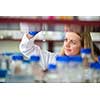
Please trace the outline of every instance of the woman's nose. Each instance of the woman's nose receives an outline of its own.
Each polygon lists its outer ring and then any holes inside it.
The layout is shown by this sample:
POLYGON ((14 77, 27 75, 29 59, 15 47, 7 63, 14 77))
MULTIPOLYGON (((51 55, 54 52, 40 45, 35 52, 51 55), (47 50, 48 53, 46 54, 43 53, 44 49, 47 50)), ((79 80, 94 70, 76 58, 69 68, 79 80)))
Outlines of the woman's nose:
POLYGON ((65 45, 67 46, 65 47, 70 47, 70 42, 68 40, 65 45))

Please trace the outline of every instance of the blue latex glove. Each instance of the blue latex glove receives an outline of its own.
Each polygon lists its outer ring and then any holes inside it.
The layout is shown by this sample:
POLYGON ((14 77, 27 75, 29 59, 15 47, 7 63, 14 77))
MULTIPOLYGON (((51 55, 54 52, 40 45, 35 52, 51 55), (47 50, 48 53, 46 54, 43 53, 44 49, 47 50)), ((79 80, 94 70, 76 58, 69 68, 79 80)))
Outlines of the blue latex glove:
POLYGON ((34 36, 38 33, 40 32, 38 31, 32 31, 28 33, 33 36, 34 36))

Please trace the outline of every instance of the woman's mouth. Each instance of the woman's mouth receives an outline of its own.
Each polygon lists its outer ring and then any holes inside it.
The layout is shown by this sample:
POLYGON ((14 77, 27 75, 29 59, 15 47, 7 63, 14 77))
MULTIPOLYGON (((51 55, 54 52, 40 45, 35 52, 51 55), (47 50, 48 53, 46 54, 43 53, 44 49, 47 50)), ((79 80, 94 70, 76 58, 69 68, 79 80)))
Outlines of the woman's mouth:
POLYGON ((69 49, 65 48, 65 51, 70 52, 71 52, 71 49, 69 49))

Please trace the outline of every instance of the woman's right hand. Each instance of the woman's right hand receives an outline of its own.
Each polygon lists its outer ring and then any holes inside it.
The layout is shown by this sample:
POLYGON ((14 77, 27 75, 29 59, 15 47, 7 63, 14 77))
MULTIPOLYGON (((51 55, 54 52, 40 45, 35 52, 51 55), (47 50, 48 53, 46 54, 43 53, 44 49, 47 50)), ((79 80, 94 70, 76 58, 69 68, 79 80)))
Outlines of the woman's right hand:
POLYGON ((29 39, 33 38, 35 36, 29 35, 31 34, 26 34, 26 37, 29 39))
POLYGON ((34 37, 35 35, 39 33, 39 31, 34 31, 36 32, 33 31, 31 32, 30 32, 27 34, 26 35, 28 39, 30 39, 34 37))

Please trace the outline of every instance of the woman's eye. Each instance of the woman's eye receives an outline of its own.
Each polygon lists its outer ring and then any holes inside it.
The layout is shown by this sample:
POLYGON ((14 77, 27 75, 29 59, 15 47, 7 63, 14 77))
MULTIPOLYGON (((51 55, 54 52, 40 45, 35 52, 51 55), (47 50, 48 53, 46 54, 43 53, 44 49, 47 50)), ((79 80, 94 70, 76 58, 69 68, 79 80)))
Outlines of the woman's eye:
POLYGON ((76 42, 75 41, 71 41, 72 44, 76 44, 76 42))
POLYGON ((65 42, 67 42, 67 39, 64 39, 65 42))
POLYGON ((68 40, 70 44, 76 45, 77 44, 76 41, 71 40, 69 41, 68 39, 64 39, 64 42, 68 42, 68 40))

